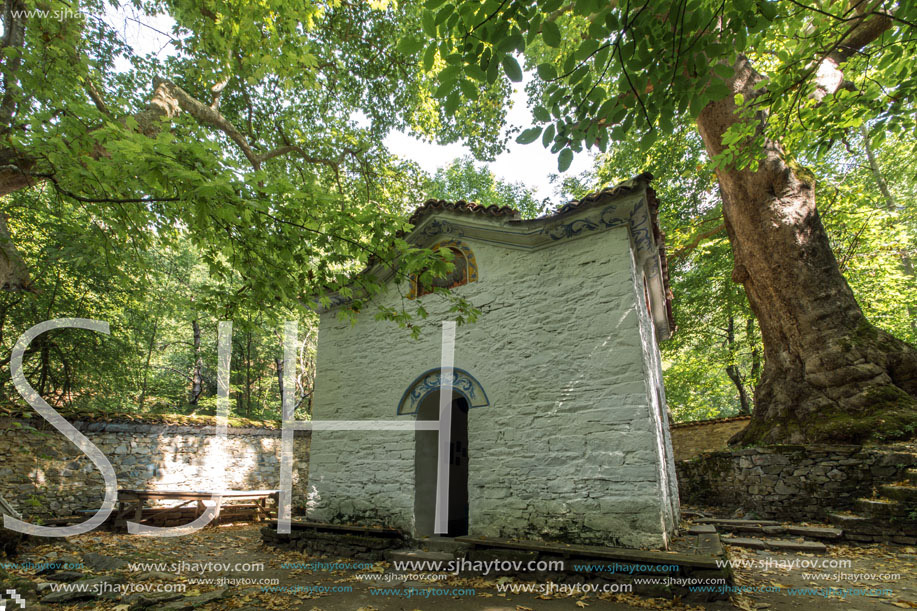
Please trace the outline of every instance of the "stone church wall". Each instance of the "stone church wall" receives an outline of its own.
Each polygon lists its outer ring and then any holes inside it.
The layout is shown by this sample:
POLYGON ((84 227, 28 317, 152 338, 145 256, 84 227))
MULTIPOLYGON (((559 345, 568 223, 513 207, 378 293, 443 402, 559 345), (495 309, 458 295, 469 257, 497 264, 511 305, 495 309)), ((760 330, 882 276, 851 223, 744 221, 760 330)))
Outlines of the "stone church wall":
MULTIPOLYGON (((665 417, 648 371, 659 366, 650 355, 655 341, 642 299, 642 276, 636 277, 628 230, 621 227, 561 241, 533 252, 467 239, 478 264, 478 281, 453 289, 483 311, 476 323, 457 327, 454 366, 466 370, 482 384, 490 405, 469 410, 469 469, 470 535, 477 536, 555 539, 626 546, 661 546, 678 510, 673 469, 664 482, 661 455, 672 448, 659 440, 665 417)), ((318 342, 317 385, 314 398, 314 419, 414 419, 396 415, 398 400, 420 374, 440 366, 441 340, 440 321, 451 319, 446 302, 435 294, 419 299, 429 313, 419 341, 392 324, 376 321, 371 306, 352 323, 323 313, 318 342)), ((414 490, 414 432, 315 431, 312 439, 309 516, 317 520, 384 524, 413 532, 414 490)), ((415 311, 419 302, 408 300, 405 282, 376 299, 383 304, 415 311)))
MULTIPOLYGON (((120 488, 174 490, 211 490, 216 486, 234 489, 274 489, 279 488, 280 430, 253 428, 229 428, 225 442, 221 443, 214 433, 214 427, 98 422, 94 423, 72 423, 105 454, 114 467, 120 488), (223 486, 218 485, 223 474, 225 478, 223 486)), ((30 426, 33 422, 0 419, 0 494, 25 516, 35 518, 70 515, 75 511, 100 508, 105 492, 102 476, 91 460, 62 435, 41 421, 42 431, 30 426)), ((308 437, 299 433, 295 442, 293 508, 304 506, 303 494, 308 471, 308 437)))

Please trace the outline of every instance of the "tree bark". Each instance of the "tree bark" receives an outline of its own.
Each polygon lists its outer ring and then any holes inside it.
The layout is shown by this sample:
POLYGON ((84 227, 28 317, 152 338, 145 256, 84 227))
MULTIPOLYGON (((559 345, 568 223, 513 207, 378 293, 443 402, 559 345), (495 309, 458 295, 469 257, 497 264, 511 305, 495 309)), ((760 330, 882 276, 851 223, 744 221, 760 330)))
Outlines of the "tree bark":
MULTIPOLYGON (((724 219, 734 256, 733 280, 742 283, 761 329, 764 346, 764 367, 755 394, 755 407, 750 425, 732 439, 731 443, 863 442, 868 439, 913 438, 917 412, 917 350, 867 322, 840 270, 815 205, 815 185, 788 164, 778 142, 765 140, 764 160, 754 169, 719 168, 717 174, 723 200, 724 219)), ((704 107, 696 122, 710 157, 723 152, 722 135, 739 120, 733 95, 740 92, 748 102, 754 100, 762 79, 745 57, 738 58, 729 82, 733 93, 704 107)), ((754 120, 762 131, 765 118, 761 112, 754 120)))
POLYGON ((11 238, 7 224, 7 215, 0 213, 0 289, 12 291, 31 291, 31 281, 27 267, 11 238))

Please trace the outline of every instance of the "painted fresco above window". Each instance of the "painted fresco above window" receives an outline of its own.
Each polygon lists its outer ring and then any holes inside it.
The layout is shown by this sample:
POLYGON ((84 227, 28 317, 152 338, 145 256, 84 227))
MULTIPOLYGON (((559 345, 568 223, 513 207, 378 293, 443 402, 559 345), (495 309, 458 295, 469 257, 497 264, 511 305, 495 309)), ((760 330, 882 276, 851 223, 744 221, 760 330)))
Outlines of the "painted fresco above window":
POLYGON ((453 240, 436 244, 431 248, 436 249, 447 248, 453 255, 453 270, 445 276, 440 278, 434 278, 430 287, 424 287, 419 278, 420 274, 413 275, 411 279, 411 286, 409 298, 413 299, 431 293, 437 288, 450 289, 477 281, 478 272, 474 254, 468 246, 458 241, 453 240))

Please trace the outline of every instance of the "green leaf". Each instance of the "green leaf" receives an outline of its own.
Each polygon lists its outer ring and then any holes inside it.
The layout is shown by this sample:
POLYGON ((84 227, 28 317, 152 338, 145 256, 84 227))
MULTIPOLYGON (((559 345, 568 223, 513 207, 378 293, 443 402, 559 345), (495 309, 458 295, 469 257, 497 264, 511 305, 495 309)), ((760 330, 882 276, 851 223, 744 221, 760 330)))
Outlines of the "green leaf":
POLYGON ((402 54, 410 56, 418 52, 424 45, 423 41, 412 37, 407 37, 400 40, 396 48, 402 54))
POLYGON ((499 62, 492 60, 489 65, 486 73, 487 81, 490 83, 495 83, 499 75, 499 62))
POLYGON ((533 109, 533 116, 539 121, 546 122, 550 120, 550 115, 549 111, 545 108, 541 106, 538 106, 533 109))
POLYGON ((546 148, 550 145, 554 138, 555 134, 555 127, 553 123, 548 125, 544 132, 542 136, 542 145, 546 148))
POLYGON ((560 153, 558 157, 558 171, 562 173, 566 171, 570 166, 572 162, 573 158, 573 151, 569 148, 564 148, 560 153))
POLYGON ((455 7, 451 4, 449 4, 444 7, 436 14, 435 21, 435 25, 438 26, 442 25, 454 12, 455 7))
POLYGON ((439 99, 443 98, 447 95, 454 89, 455 85, 455 81, 449 80, 441 83, 438 87, 433 94, 433 98, 439 99))
POLYGON ((427 71, 431 70, 435 62, 436 55, 437 51, 437 47, 434 45, 427 48, 424 54, 423 61, 423 65, 425 70, 427 71))
POLYGON ((422 28, 424 33, 431 38, 435 38, 437 33, 435 21, 435 14, 431 11, 424 11, 422 18, 422 28))
POLYGON ((560 46, 561 42, 561 35, 558 26, 552 21, 545 21, 542 25, 542 39, 547 46, 556 48, 560 46))
POLYGON ((730 92, 730 88, 722 81, 715 81, 710 84, 705 93, 708 97, 708 100, 719 100, 726 97, 730 92))
POLYGON ((452 115, 458 107, 461 100, 461 96, 456 92, 452 92, 447 98, 443 106, 443 110, 447 116, 452 115))
POLYGON ((742 106, 744 103, 744 95, 741 93, 736 93, 734 97, 734 101, 737 107, 738 106, 742 106))
POLYGON ((478 99, 479 95, 478 89, 470 80, 464 79, 459 82, 459 87, 461 91, 467 99, 473 101, 478 99))
POLYGON ((598 40, 594 39, 587 39, 579 46, 576 52, 576 56, 579 61, 583 61, 597 51, 600 44, 598 40))
POLYGON ((525 130, 517 137, 516 142, 520 144, 528 144, 535 141, 541 134, 543 128, 536 126, 525 130))
POLYGON ((502 60, 502 64, 504 71, 510 80, 514 82, 521 82, 523 77, 521 68, 515 58, 509 55, 505 55, 502 60))
POLYGON ((721 63, 714 66, 714 72, 720 77, 725 80, 730 78, 734 75, 734 71, 732 67, 721 63))
POLYGON ((547 63, 542 63, 537 66, 537 71, 538 75, 542 80, 549 81, 554 79, 558 76, 555 68, 553 64, 547 63))
POLYGON ((777 15, 778 9, 776 2, 762 1, 758 3, 759 10, 764 17, 769 21, 773 21, 777 15))

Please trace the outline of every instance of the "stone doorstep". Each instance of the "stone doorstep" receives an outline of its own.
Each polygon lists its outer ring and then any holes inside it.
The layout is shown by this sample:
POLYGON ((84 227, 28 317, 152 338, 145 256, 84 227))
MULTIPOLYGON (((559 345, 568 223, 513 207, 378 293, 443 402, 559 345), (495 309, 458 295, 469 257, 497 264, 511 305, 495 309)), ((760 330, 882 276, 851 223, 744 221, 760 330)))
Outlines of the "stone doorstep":
POLYGON ((917 469, 912 468, 905 471, 905 475, 906 479, 913 484, 917 485, 917 469))
POLYGON ((717 531, 716 527, 711 524, 699 524, 697 525, 693 525, 688 528, 687 532, 694 535, 716 533, 717 531))

